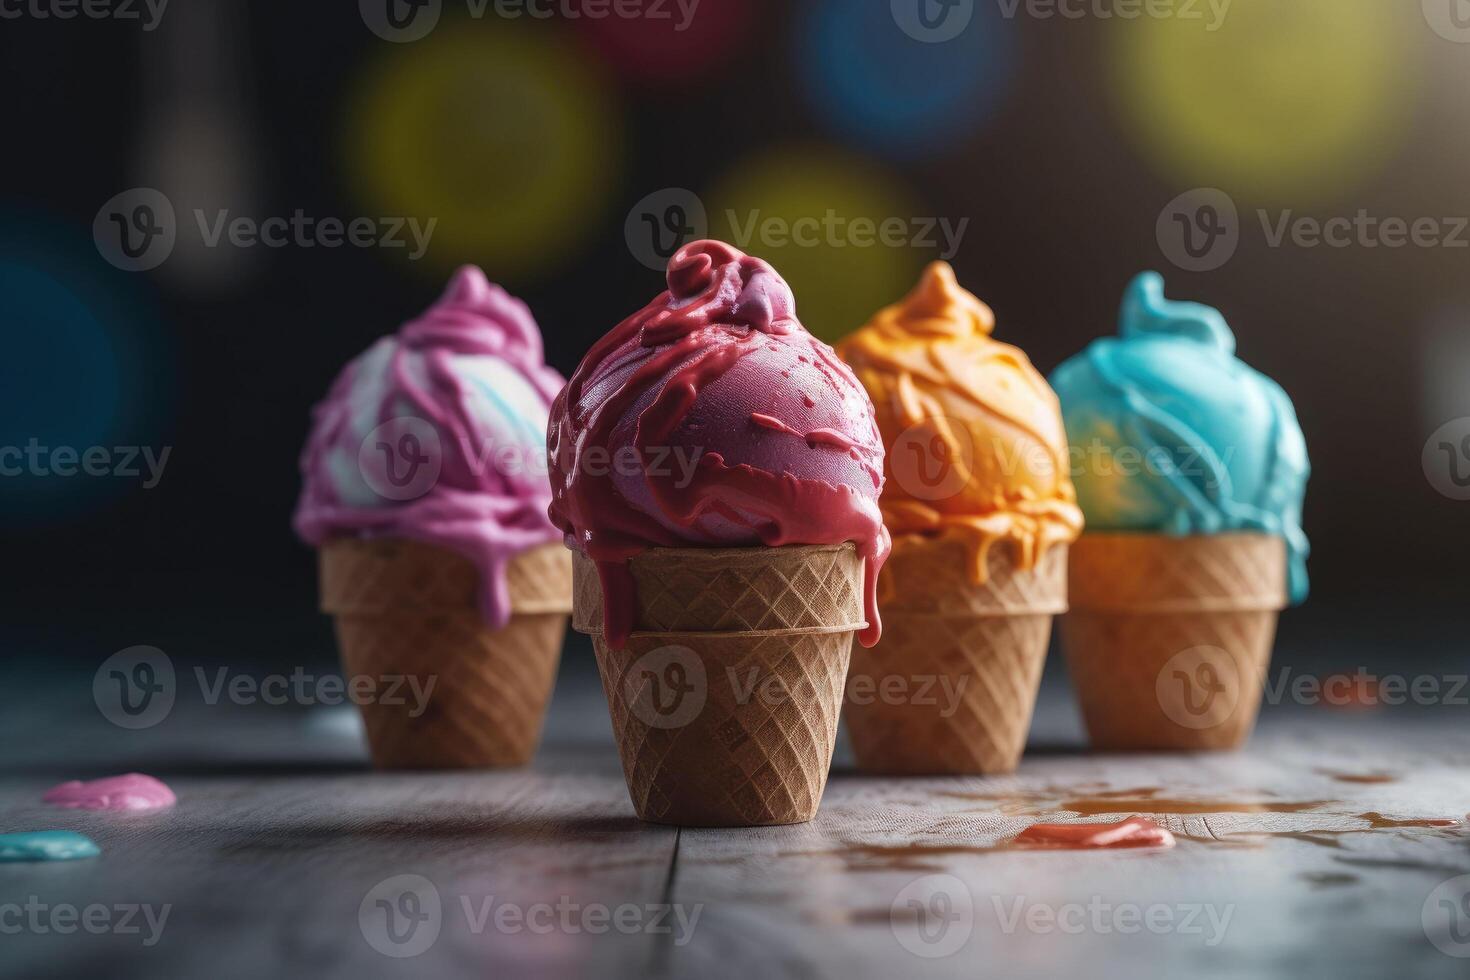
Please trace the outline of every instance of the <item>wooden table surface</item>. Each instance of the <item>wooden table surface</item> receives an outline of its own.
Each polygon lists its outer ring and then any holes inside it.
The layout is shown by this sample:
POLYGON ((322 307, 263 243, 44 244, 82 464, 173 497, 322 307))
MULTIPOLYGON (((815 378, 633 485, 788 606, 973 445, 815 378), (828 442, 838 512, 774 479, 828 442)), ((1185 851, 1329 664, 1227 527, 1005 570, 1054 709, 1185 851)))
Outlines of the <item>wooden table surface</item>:
POLYGON ((8 976, 165 977, 684 977, 1275 977, 1465 977, 1470 955, 1470 867, 1470 836, 1460 829, 1389 825, 1470 812, 1470 726, 1458 705, 1348 712, 1303 705, 1269 705, 1249 750, 1229 755, 1088 755, 1065 678, 1049 673, 1027 757, 1018 775, 992 778, 878 780, 854 774, 842 748, 818 818, 807 825, 755 830, 686 830, 642 824, 633 817, 588 651, 573 648, 564 664, 543 749, 531 768, 510 772, 377 774, 368 770, 354 708, 208 704, 183 696, 165 721, 141 732, 113 728, 91 704, 91 669, 41 671, 34 664, 4 668, 6 761, 0 768, 0 831, 59 828, 92 834, 104 851, 97 860, 0 866, 0 973, 8 976), (1177 849, 1158 853, 1023 852, 995 846, 1037 819, 1100 819, 1150 812, 1181 836, 1177 849), (50 784, 135 770, 156 774, 177 789, 178 807, 150 815, 104 815, 55 810, 38 802, 50 784), (97 916, 98 931, 60 932, 48 916, 69 906, 97 916), (15 928, 29 903, 39 918, 15 928))

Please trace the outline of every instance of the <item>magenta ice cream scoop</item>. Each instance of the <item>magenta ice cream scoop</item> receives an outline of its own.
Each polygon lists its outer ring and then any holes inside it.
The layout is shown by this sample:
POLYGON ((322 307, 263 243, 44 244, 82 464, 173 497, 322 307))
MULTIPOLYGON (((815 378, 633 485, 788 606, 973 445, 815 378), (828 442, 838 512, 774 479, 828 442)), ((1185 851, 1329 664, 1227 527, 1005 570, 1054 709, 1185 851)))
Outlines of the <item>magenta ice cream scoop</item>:
POLYGON ((438 302, 395 334, 380 340, 346 366, 314 413, 313 426, 300 462, 304 483, 293 522, 298 535, 315 547, 336 536, 405 538, 451 550, 474 562, 481 575, 480 607, 490 627, 502 628, 511 616, 504 569, 518 554, 561 539, 545 513, 550 502, 544 443, 549 407, 565 381, 545 363, 540 332, 527 306, 490 282, 478 267, 461 267, 438 302))
POLYGON ((567 534, 567 544, 596 562, 603 587, 607 636, 618 646, 631 630, 633 593, 627 559, 648 548, 773 546, 854 542, 867 564, 867 628, 859 637, 867 646, 876 642, 880 628, 873 585, 890 545, 877 504, 882 486, 883 448, 868 396, 849 369, 799 322, 791 289, 769 264, 721 242, 701 241, 685 245, 669 262, 666 290, 594 345, 555 404, 548 439, 553 495, 551 518, 567 534))

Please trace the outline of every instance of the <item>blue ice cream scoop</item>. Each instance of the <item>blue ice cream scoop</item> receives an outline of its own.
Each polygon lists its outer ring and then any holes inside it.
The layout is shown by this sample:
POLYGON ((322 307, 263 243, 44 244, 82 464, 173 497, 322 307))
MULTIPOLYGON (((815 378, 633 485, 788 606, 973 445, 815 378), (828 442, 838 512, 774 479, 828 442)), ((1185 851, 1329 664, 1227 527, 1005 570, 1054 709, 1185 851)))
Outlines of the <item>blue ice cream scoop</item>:
POLYGON ((1251 531, 1283 537, 1289 556, 1288 583, 1293 604, 1306 599, 1308 543, 1300 523, 1309 465, 1304 438, 1292 404, 1280 385, 1235 358, 1235 338, 1222 315, 1208 306, 1165 299, 1163 277, 1150 271, 1135 278, 1124 296, 1118 337, 1101 338, 1059 367, 1050 380, 1060 399, 1070 446, 1078 501, 1090 531, 1142 532, 1180 536, 1251 531))

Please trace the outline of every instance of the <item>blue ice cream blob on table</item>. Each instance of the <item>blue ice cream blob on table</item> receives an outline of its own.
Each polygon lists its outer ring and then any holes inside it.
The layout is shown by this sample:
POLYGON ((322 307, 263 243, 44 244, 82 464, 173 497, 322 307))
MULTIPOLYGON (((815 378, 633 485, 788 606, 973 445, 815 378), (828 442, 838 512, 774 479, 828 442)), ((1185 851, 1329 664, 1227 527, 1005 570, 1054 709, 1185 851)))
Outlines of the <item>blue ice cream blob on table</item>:
POLYGON ((1073 457, 1077 497, 1090 531, 1161 533, 1176 536, 1246 532, 1266 533, 1284 538, 1288 552, 1289 597, 1294 604, 1306 599, 1308 543, 1300 523, 1309 465, 1305 443, 1291 400, 1278 384, 1235 358, 1235 338, 1219 311, 1200 304, 1166 300, 1162 276, 1145 272, 1131 283, 1124 298, 1118 336, 1099 339, 1057 369, 1050 380, 1059 397, 1073 457))
POLYGON ((89 858, 99 856, 101 851, 96 843, 84 835, 70 831, 48 830, 0 834, 0 862, 58 861, 89 858))

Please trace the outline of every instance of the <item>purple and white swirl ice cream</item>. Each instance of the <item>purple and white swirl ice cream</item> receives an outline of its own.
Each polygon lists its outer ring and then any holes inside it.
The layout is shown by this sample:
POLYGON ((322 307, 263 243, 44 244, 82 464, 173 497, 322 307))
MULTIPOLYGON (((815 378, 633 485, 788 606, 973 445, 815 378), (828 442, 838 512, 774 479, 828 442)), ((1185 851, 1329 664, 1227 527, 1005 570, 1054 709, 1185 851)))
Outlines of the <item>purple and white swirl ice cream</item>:
POLYGON ((479 268, 466 265, 455 274, 443 296, 426 312, 373 345, 344 368, 314 413, 312 429, 300 461, 304 484, 292 524, 300 537, 317 548, 334 537, 399 537, 449 549, 472 561, 481 573, 480 608, 492 629, 504 626, 511 614, 504 569, 520 553, 562 539, 547 517, 550 494, 545 461, 545 435, 550 406, 565 380, 545 364, 541 334, 527 306, 490 282, 479 268))

